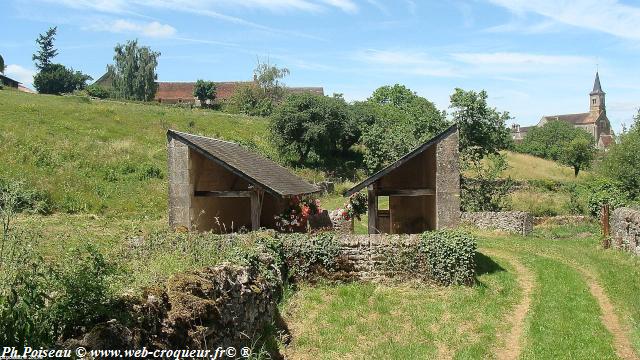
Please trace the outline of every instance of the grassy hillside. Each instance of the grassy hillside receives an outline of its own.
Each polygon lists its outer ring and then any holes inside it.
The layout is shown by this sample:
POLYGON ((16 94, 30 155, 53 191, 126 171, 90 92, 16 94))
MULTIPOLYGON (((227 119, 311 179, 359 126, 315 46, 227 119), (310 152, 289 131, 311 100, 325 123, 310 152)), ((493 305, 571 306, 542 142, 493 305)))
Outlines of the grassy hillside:
POLYGON ((4 90, 0 92, 0 180, 22 180, 31 188, 47 191, 52 197, 57 210, 69 212, 87 212, 111 214, 137 214, 156 217, 166 212, 166 130, 170 128, 237 141, 259 149, 262 153, 275 154, 266 138, 267 124, 266 119, 227 114, 208 110, 175 108, 158 105, 89 100, 85 97, 36 95, 4 90))
MULTIPOLYGON (((0 180, 23 181, 27 189, 39 190, 51 196, 55 211, 74 213, 92 213, 125 217, 141 217, 157 219, 165 215, 167 203, 166 180, 166 130, 170 128, 240 142, 274 158, 277 153, 267 139, 267 119, 229 114, 210 110, 177 108, 152 104, 91 100, 85 97, 36 95, 5 90, 0 92, 0 161, 2 165, 0 180)), ((567 182, 575 181, 572 170, 553 162, 527 155, 506 152, 510 167, 506 174, 517 180, 543 179, 567 182)), ((547 207, 561 209, 567 201, 566 197, 547 196, 516 193, 513 199, 515 209, 545 213, 547 207)), ((325 208, 334 209, 346 201, 338 194, 321 199, 325 208)), ((312 169, 298 169, 298 173, 311 180, 320 180, 322 173, 312 169)))
MULTIPOLYGON (((573 169, 569 167, 561 165, 555 162, 530 155, 511 152, 505 152, 510 168, 506 171, 506 175, 510 176, 516 180, 550 180, 566 182, 571 182, 576 181, 573 169)), ((580 172, 578 179, 585 178, 586 172, 580 172)))

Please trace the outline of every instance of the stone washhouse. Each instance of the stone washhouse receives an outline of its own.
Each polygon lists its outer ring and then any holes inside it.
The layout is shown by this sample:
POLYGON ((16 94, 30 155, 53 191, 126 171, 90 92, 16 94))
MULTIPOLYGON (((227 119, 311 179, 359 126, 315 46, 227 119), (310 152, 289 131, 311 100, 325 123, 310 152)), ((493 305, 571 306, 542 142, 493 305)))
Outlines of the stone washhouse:
POLYGON ((460 175, 458 159, 459 137, 456 124, 355 186, 345 194, 349 196, 366 188, 368 192, 368 234, 413 234, 431 230, 455 227, 460 223, 460 175), (382 195, 389 198, 389 209, 379 209, 379 199, 382 195))
POLYGON ((176 131, 170 129, 167 134, 168 143, 169 191, 169 223, 172 228, 183 228, 187 230, 210 231, 221 233, 230 233, 241 229, 256 230, 261 227, 275 228, 274 216, 282 213, 290 197, 317 193, 320 189, 293 174, 285 168, 235 143, 176 131))

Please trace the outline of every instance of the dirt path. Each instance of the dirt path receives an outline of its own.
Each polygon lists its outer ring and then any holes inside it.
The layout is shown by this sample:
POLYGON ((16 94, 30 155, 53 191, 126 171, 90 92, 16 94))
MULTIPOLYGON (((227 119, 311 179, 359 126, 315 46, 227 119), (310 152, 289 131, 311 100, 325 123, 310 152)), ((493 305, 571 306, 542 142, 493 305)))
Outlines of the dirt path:
POLYGON ((621 359, 640 359, 635 353, 628 337, 629 332, 620 322, 613 305, 602 287, 599 283, 595 274, 588 270, 583 268, 572 261, 561 259, 555 259, 570 266, 580 273, 586 281, 592 295, 597 301, 601 310, 601 320, 607 329, 613 336, 613 342, 616 353, 621 359))
POLYGON ((497 350, 496 355, 497 359, 505 360, 518 358, 522 349, 522 340, 523 336, 525 319, 531 304, 531 293, 535 283, 534 277, 531 271, 511 254, 503 252, 483 249, 481 252, 507 260, 514 268, 517 274, 517 281, 523 293, 522 300, 517 304, 512 313, 509 313, 509 319, 511 323, 511 331, 506 337, 504 347, 497 350))

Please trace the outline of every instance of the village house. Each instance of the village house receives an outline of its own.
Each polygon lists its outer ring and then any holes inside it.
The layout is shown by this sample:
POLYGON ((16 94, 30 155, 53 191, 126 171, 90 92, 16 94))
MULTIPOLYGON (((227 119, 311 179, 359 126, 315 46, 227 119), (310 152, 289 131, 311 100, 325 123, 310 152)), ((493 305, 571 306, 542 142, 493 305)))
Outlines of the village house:
MULTIPOLYGON (((195 82, 165 82, 159 81, 154 100, 160 103, 169 104, 178 104, 182 103, 199 105, 199 100, 193 96, 195 82)), ((216 86, 216 97, 215 102, 219 103, 223 103, 231 99, 236 90, 242 86, 249 86, 255 84, 255 81, 239 81, 215 82, 216 86)), ((324 95, 324 91, 323 87, 286 87, 285 90, 291 93, 304 93, 306 92, 315 94, 324 95)), ((108 71, 94 83, 108 89, 112 87, 112 77, 108 71)))
POLYGON ((235 143, 176 131, 170 129, 167 134, 168 140, 169 194, 169 223, 172 228, 184 228, 188 230, 209 231, 220 233, 234 232, 242 229, 256 230, 262 227, 276 228, 275 216, 281 214, 290 198, 320 192, 319 188, 305 181, 278 164, 235 143))
POLYGON ((459 136, 456 124, 446 130, 347 191, 346 196, 354 194, 366 188, 368 192, 368 233, 410 234, 421 233, 425 231, 454 227, 458 225, 460 220, 460 174, 458 160, 459 136), (389 196, 389 210, 379 209, 378 197, 389 196))
POLYGON ((594 137, 597 148, 602 149, 608 148, 613 143, 613 134, 611 129, 611 125, 606 113, 605 93, 602 89, 598 72, 596 74, 593 89, 589 95, 590 103, 590 108, 589 112, 583 113, 543 116, 536 126, 524 127, 517 124, 512 125, 511 133, 513 140, 517 143, 521 142, 524 138, 529 130, 537 126, 542 126, 549 121, 563 121, 586 131, 594 137))

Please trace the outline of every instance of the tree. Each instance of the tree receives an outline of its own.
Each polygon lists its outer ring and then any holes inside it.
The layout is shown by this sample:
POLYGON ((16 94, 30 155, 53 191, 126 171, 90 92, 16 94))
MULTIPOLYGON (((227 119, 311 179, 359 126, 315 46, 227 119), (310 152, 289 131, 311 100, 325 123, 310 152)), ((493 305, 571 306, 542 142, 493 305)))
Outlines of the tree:
POLYGON ((504 155, 499 153, 495 154, 483 155, 478 152, 463 152, 461 160, 461 172, 466 175, 462 178, 461 187, 461 206, 464 211, 472 212, 485 211, 501 211, 506 207, 508 199, 507 196, 515 184, 509 176, 505 179, 500 177, 508 167, 508 162, 504 155))
POLYGON ((157 59, 162 54, 153 51, 148 47, 139 47, 137 40, 129 41, 124 45, 120 44, 116 44, 114 58, 115 64, 107 66, 107 71, 111 71, 113 75, 113 84, 116 96, 125 99, 130 100, 149 101, 153 99, 157 90, 157 77, 156 70, 158 63, 157 59))
POLYGON ((47 67, 35 75, 33 84, 39 93, 48 94, 54 94, 58 95, 64 93, 70 93, 76 90, 83 90, 86 86, 86 82, 92 79, 89 75, 83 74, 82 72, 67 68, 60 64, 49 64, 47 67))
POLYGON ((45 69, 53 63, 51 61, 58 53, 54 46, 55 37, 57 32, 57 27, 53 27, 48 29, 46 33, 39 35, 36 41, 40 48, 37 53, 33 54, 32 59, 35 63, 37 69, 41 71, 45 69))
POLYGON ((575 139, 579 138, 589 142, 593 148, 594 144, 594 139, 589 133, 566 122, 555 120, 545 122, 544 126, 535 127, 528 131, 521 144, 516 147, 516 150, 536 156, 556 161, 562 161, 564 154, 567 149, 567 145, 575 139))
POLYGON ((201 80, 197 80, 194 89, 193 95, 199 100, 202 107, 206 107, 206 101, 210 100, 212 103, 216 96, 216 86, 214 82, 201 80))
POLYGON ((383 86, 375 90, 372 95, 367 101, 367 105, 358 105, 356 113, 357 117, 356 121, 362 127, 362 143, 365 147, 364 160, 367 167, 370 171, 378 170, 442 131, 449 125, 444 112, 437 109, 434 104, 402 85, 397 84, 393 86, 383 86))
POLYGON ((4 73, 6 69, 5 63, 3 58, 0 54, 0 73, 4 74, 4 73))
POLYGON ((611 180, 619 183, 623 191, 627 192, 633 200, 640 201, 640 110, 635 118, 635 123, 630 129, 620 135, 619 143, 613 144, 605 155, 600 164, 598 171, 611 180))
POLYGON ((593 142, 583 137, 576 137, 564 146, 563 152, 560 158, 561 162, 574 168, 574 174, 576 178, 580 170, 588 168, 594 159, 596 151, 593 145, 593 142))
POLYGON ((262 90, 263 96, 273 102, 277 102, 281 100, 284 95, 284 84, 280 83, 280 80, 289 75, 290 71, 286 68, 278 68, 276 64, 272 65, 268 62, 264 63, 258 60, 258 64, 254 70, 254 78, 258 86, 262 90))
POLYGON ((346 102, 341 97, 330 97, 306 93, 290 94, 275 110, 271 119, 271 133, 282 154, 294 155, 299 163, 305 163, 311 153, 317 155, 320 159, 329 160, 342 153, 346 152, 357 140, 351 132, 355 129, 351 125, 351 120, 346 102))
POLYGON ((495 108, 488 107, 487 100, 488 96, 485 90, 479 92, 473 91, 467 91, 457 88, 450 98, 450 107, 454 110, 452 114, 454 122, 458 124, 460 139, 460 148, 462 152, 470 153, 474 153, 484 156, 490 154, 495 154, 500 150, 508 148, 512 142, 509 131, 505 125, 505 122, 510 119, 509 112, 500 112, 495 108))

